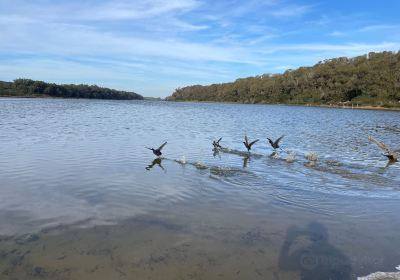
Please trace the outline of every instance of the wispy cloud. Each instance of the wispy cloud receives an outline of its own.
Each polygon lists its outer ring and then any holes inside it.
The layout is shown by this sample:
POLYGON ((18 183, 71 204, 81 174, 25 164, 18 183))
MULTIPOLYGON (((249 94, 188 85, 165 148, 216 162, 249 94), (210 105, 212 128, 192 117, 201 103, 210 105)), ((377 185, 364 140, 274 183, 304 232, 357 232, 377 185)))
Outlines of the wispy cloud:
POLYGON ((338 37, 344 36, 346 33, 344 32, 338 31, 334 31, 328 34, 331 36, 338 37))
POLYGON ((222 61, 229 62, 246 63, 252 61, 243 49, 237 48, 228 50, 222 47, 206 43, 197 43, 184 41, 177 38, 149 38, 137 36, 133 37, 104 32, 81 26, 74 25, 54 24, 38 24, 22 27, 18 26, 10 27, 7 32, 3 32, 1 37, 4 44, 0 45, 0 50, 4 52, 18 51, 22 53, 37 53, 53 55, 57 54, 71 56, 76 55, 91 56, 95 55, 108 56, 126 56, 130 57, 141 56, 161 57, 175 59, 189 60, 222 61))
POLYGON ((307 5, 300 6, 298 5, 290 5, 274 10, 273 10, 269 13, 275 17, 285 17, 283 18, 292 17, 300 17, 309 12, 312 8, 311 6, 307 5))
POLYGON ((399 30, 400 28, 400 24, 396 25, 383 24, 379 24, 377 25, 371 25, 365 26, 359 29, 358 31, 363 32, 373 32, 385 30, 390 30, 394 29, 399 30))
POLYGON ((400 48, 400 41, 398 42, 385 42, 377 44, 356 43, 334 44, 308 43, 310 44, 298 44, 282 45, 272 46, 271 49, 267 50, 269 53, 271 50, 278 51, 290 50, 305 51, 332 51, 336 52, 341 51, 351 53, 353 52, 362 53, 370 51, 378 51, 388 49, 393 49, 400 48))
POLYGON ((83 20, 119 20, 140 19, 158 16, 174 12, 186 12, 192 10, 200 5, 200 2, 193 0, 172 0, 166 1, 162 0, 142 1, 123 1, 109 1, 79 12, 76 14, 83 20))

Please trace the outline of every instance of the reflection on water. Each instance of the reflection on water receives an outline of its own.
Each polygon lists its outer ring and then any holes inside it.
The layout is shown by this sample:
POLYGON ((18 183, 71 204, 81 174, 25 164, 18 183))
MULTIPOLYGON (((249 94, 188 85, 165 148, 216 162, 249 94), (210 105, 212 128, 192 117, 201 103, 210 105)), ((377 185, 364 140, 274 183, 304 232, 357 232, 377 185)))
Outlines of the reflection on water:
POLYGON ((400 121, 399 113, 391 112, 257 105, 202 104, 129 101, 0 99, 0 279, 206 279, 351 279, 377 271, 392 271, 400 262, 400 218, 400 163, 387 166, 385 158, 368 142, 367 135, 375 136, 395 149, 399 147, 399 134, 394 129, 400 121), (161 159, 143 147, 159 137, 168 141, 161 159), (286 134, 281 150, 274 150, 267 141, 267 137, 286 134), (248 154, 241 141, 246 133, 259 141, 248 154), (224 140, 219 150, 211 150, 213 141, 222 136, 224 140))
POLYGON ((310 222, 305 229, 301 229, 294 227, 289 227, 285 240, 280 253, 279 262, 279 267, 284 270, 301 271, 300 275, 301 279, 323 279, 342 280, 351 279, 351 265, 349 259, 339 250, 329 243, 329 236, 325 227, 321 224, 317 222, 310 222))
POLYGON ((215 148, 213 150, 213 157, 218 157, 220 160, 221 157, 219 153, 219 149, 215 148))
POLYGON ((150 163, 147 167, 144 168, 149 171, 150 170, 156 165, 160 167, 161 169, 165 171, 164 167, 161 165, 162 159, 163 158, 156 158, 152 161, 151 165, 150 163))
POLYGON ((243 157, 243 168, 246 168, 248 164, 249 159, 250 161, 250 156, 247 156, 243 157))

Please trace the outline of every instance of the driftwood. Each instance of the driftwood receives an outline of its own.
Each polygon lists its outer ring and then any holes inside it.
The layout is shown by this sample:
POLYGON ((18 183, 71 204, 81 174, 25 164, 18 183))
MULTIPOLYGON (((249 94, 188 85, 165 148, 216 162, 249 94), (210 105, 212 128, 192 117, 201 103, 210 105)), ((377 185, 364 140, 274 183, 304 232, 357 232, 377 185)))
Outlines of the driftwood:
POLYGON ((384 151, 384 153, 383 155, 387 157, 390 160, 388 161, 394 162, 398 161, 398 159, 399 155, 394 151, 390 149, 387 145, 382 142, 379 141, 375 139, 371 136, 369 136, 368 139, 371 142, 375 143, 380 149, 384 151))

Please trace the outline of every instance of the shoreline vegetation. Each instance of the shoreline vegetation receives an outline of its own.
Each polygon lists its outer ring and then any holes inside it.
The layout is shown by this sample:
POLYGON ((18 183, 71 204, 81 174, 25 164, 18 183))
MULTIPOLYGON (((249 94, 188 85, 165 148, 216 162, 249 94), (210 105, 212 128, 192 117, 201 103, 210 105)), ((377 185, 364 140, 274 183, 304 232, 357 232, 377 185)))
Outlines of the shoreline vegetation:
POLYGON ((272 105, 283 106, 306 107, 326 108, 343 109, 349 109, 368 110, 372 110, 395 111, 400 111, 400 107, 385 107, 376 105, 374 106, 370 105, 348 104, 350 105, 330 104, 316 104, 318 103, 312 104, 308 103, 308 104, 283 103, 243 103, 239 102, 217 101, 209 101, 187 100, 169 100, 169 99, 165 101, 172 102, 189 102, 194 103, 227 104, 251 105, 272 105))
POLYGON ((41 81, 36 81, 29 79, 17 79, 12 82, 8 82, 0 81, 0 97, 9 97, 32 98, 76 98, 99 99, 131 100, 144 100, 143 96, 133 92, 122 91, 101 87, 94 85, 87 85, 79 84, 81 85, 67 84, 59 85, 52 83, 48 83, 41 81))
POLYGON ((258 76, 238 79, 230 83, 213 84, 208 86, 194 85, 176 89, 172 95, 165 99, 169 101, 219 102, 230 103, 297 105, 308 106, 331 107, 338 108, 400 110, 400 52, 386 52, 370 53, 352 58, 342 57, 324 60, 311 67, 301 67, 295 70, 288 70, 281 74, 266 74, 258 76))

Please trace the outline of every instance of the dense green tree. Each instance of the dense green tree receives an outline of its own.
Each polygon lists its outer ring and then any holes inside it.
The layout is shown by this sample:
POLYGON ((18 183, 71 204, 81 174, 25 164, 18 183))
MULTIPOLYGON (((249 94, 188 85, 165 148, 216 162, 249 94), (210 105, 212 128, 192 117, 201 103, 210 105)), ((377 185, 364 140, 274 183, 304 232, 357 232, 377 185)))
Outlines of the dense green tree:
POLYGON ((301 67, 295 70, 288 70, 281 74, 266 74, 259 76, 239 79, 232 83, 216 84, 205 86, 196 85, 177 89, 167 100, 178 101, 206 101, 252 103, 316 104, 336 105, 345 104, 352 104, 395 107, 400 107, 400 52, 383 52, 381 53, 371 53, 353 58, 340 57, 323 61, 311 67, 301 67))
POLYGON ((142 96, 133 92, 120 91, 107 88, 99 87, 95 85, 75 85, 71 84, 67 85, 61 85, 46 83, 42 81, 36 81, 28 79, 17 79, 12 82, 4 82, 0 81, 0 96, 27 96, 38 97, 45 96, 69 98, 80 98, 103 99, 118 99, 122 100, 143 99, 142 96))

